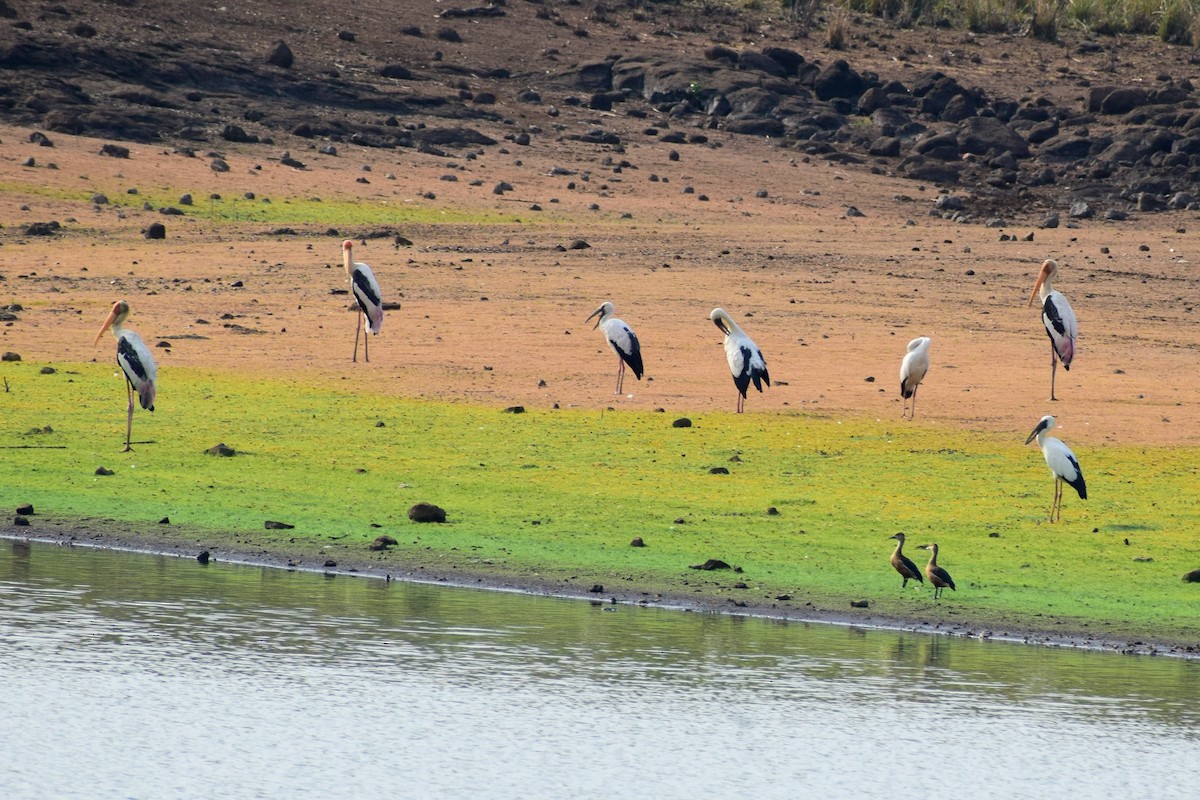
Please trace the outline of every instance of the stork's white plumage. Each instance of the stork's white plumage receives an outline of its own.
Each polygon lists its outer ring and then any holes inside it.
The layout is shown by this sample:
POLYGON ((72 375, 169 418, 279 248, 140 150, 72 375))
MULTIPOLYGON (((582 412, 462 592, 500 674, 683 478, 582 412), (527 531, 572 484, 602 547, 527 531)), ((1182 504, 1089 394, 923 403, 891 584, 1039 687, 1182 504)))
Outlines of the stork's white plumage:
POLYGON ((908 398, 912 399, 912 416, 915 417, 916 396, 918 388, 928 371, 930 365, 929 352, 931 341, 930 337, 919 337, 908 342, 907 353, 903 359, 900 370, 900 390, 902 397, 902 419, 906 413, 908 398))
MULTIPOLYGON (((366 263, 353 261, 353 242, 346 239, 343 243, 344 259, 344 266, 351 283, 353 294, 361 310, 361 315, 356 315, 356 336, 353 361, 357 361, 357 349, 363 318, 367 319, 369 332, 377 335, 381 329, 383 318, 383 305, 380 288, 371 269, 366 263)), ((364 335, 364 360, 369 362, 368 340, 364 335)))
POLYGON ((609 346, 617 356, 619 364, 614 394, 622 394, 623 381, 626 365, 633 371, 637 379, 641 379, 644 370, 639 340, 631 328, 623 321, 613 316, 615 308, 611 302, 605 301, 585 321, 598 317, 593 329, 600 328, 609 346))
POLYGON ((1046 435, 1049 430, 1056 426, 1055 416, 1047 415, 1042 418, 1026 440, 1026 445, 1036 438, 1045 460, 1055 479, 1055 494, 1050 513, 1050 521, 1054 522, 1056 518, 1061 519, 1062 486, 1064 482, 1075 488, 1080 498, 1086 500, 1087 496, 1086 484, 1076 457, 1067 445, 1060 440, 1046 435))
POLYGON ((756 389, 761 392, 763 384, 771 386, 766 363, 761 351, 745 332, 735 323, 724 309, 716 308, 710 314, 710 318, 725 335, 724 346, 730 371, 739 394, 736 412, 742 413, 749 385, 753 382, 756 389))
POLYGON ((1078 331, 1076 316, 1070 304, 1062 293, 1052 288, 1052 282, 1058 272, 1057 262, 1052 259, 1047 259, 1043 263, 1030 297, 1030 306, 1032 306, 1035 298, 1039 298, 1042 306, 1042 320, 1052 346, 1052 359, 1051 400, 1056 400, 1054 392, 1056 367, 1058 360, 1062 361, 1065 370, 1069 371, 1074 355, 1078 331))
POLYGON ((134 406, 133 395, 136 390, 142 408, 153 413, 156 396, 156 385, 157 367, 149 349, 135 332, 123 327, 130 312, 128 302, 119 301, 114 304, 110 313, 95 338, 94 346, 98 343, 105 331, 110 329, 117 341, 117 361, 127 380, 128 407, 127 428, 124 451, 131 451, 131 431, 134 406))

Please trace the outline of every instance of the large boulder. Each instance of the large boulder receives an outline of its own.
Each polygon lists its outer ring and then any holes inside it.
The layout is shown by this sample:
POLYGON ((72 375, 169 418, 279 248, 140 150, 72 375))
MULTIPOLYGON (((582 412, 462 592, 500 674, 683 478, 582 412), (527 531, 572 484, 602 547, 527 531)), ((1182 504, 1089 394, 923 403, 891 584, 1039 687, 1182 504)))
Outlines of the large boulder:
POLYGON ((959 148, 962 152, 978 155, 984 155, 990 152, 999 153, 1007 152, 1018 158, 1027 158, 1030 153, 1029 147, 1025 140, 1010 127, 995 117, 971 117, 960 122, 957 129, 956 137, 959 148))
POLYGON ((827 101, 836 98, 844 98, 855 102, 869 86, 868 82, 843 59, 838 59, 821 71, 814 82, 813 87, 815 94, 819 99, 827 101))

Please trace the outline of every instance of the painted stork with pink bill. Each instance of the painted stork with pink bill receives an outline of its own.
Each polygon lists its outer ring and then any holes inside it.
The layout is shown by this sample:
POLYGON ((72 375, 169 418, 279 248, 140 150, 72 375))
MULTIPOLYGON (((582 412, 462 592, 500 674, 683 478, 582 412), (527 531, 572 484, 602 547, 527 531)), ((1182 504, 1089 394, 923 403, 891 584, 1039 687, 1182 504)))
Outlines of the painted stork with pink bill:
POLYGON ((1032 308, 1035 297, 1040 299, 1044 326, 1051 343, 1052 351, 1051 401, 1057 400, 1054 393, 1055 375, 1058 360, 1062 361, 1064 369, 1069 371, 1074 355, 1078 330, 1076 316, 1070 304, 1062 293, 1053 289, 1052 284, 1058 273, 1058 266, 1055 260, 1047 259, 1043 263, 1030 297, 1029 304, 1032 308))
POLYGON ((157 367, 150 351, 137 333, 123 326, 131 310, 126 301, 117 301, 94 340, 94 347, 106 331, 110 329, 117 341, 117 362, 126 377, 128 400, 127 429, 123 453, 131 450, 131 432, 134 409, 133 396, 136 390, 142 409, 153 412, 156 395, 156 385, 157 367))
MULTIPOLYGON (((351 283, 352 291, 362 313, 356 315, 356 328, 354 354, 351 361, 356 362, 359 337, 365 317, 369 332, 374 335, 380 332, 383 320, 383 304, 379 285, 371 269, 366 263, 353 261, 353 242, 347 239, 343 242, 344 266, 351 283)), ((364 361, 369 363, 368 337, 363 332, 364 361)))

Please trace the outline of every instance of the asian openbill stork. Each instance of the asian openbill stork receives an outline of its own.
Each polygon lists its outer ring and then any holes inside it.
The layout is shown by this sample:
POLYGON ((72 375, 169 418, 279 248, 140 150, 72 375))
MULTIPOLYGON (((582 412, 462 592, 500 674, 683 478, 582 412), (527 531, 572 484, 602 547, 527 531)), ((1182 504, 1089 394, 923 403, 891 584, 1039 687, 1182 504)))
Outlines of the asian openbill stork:
MULTIPOLYGON (((379 285, 371 269, 366 263, 353 261, 353 242, 346 239, 343 243, 344 259, 344 266, 351 283, 353 294, 361 310, 361 314, 356 314, 356 339, 352 361, 356 362, 359 336, 364 316, 367 320, 370 334, 378 334, 381 328, 383 319, 383 304, 379 285)), ((369 362, 368 338, 364 335, 363 339, 364 353, 364 361, 369 362)))
POLYGON ((1067 445, 1060 440, 1045 434, 1056 425, 1055 416, 1047 415, 1042 418, 1026 440, 1025 445, 1036 439, 1048 466, 1055 478, 1055 492, 1050 514, 1050 522, 1054 522, 1056 518, 1061 519, 1061 507, 1064 482, 1072 486, 1077 492, 1080 499, 1087 499, 1086 484, 1076 457, 1067 445))
POLYGON ((150 351, 137 333, 123 326, 130 312, 129 304, 123 300, 115 303, 94 341, 94 345, 98 344, 105 331, 110 329, 117 341, 117 360, 127 380, 128 407, 127 430, 123 452, 131 451, 131 431, 134 408, 133 394, 136 389, 142 409, 153 412, 156 393, 156 383, 157 367, 150 351))
POLYGON ((770 381, 767 366, 761 351, 745 332, 736 324, 723 308, 714 308, 709 317, 725 335, 724 347, 732 377, 739 394, 736 411, 742 414, 749 385, 752 381, 756 389, 761 393, 763 384, 770 386, 770 381))
POLYGON ((908 342, 907 353, 903 359, 900 370, 900 390, 902 397, 902 419, 907 411, 908 398, 912 398, 912 417, 915 417, 915 407, 917 390, 929 369, 929 351, 932 340, 928 337, 919 337, 908 342))
POLYGON ((1078 332, 1076 316, 1065 296, 1052 288, 1052 283, 1058 272, 1057 261, 1048 258, 1043 263, 1030 297, 1029 305, 1032 307, 1035 298, 1039 298, 1042 306, 1042 320, 1052 346, 1052 371, 1050 400, 1055 401, 1054 387, 1057 362, 1061 359, 1065 370, 1069 370, 1074 356, 1076 340, 1078 332))
POLYGON ((608 344, 618 358, 618 369, 614 394, 621 394, 626 365, 632 370, 638 380, 643 376, 643 362, 638 338, 631 328, 623 321, 614 317, 614 304, 605 300, 585 321, 589 321, 594 317, 598 317, 593 329, 600 328, 608 344))

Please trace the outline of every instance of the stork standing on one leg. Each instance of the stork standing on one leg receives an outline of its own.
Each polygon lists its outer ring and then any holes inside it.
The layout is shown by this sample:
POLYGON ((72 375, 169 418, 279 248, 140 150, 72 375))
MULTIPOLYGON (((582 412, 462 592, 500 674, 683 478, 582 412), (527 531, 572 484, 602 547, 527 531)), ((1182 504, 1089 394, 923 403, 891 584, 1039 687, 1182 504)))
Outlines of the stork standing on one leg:
POLYGON ((761 393, 764 382, 769 388, 770 381, 766 363, 761 351, 745 332, 736 324, 724 309, 716 308, 710 314, 710 318, 719 329, 725 334, 724 345, 728 363, 735 385, 739 393, 736 412, 742 414, 749 385, 752 381, 756 389, 761 393))
MULTIPOLYGON (((381 328, 383 319, 383 304, 379 285, 371 269, 366 263, 353 261, 353 242, 346 239, 343 243, 344 259, 344 266, 351 283, 353 294, 361 310, 361 314, 356 314, 356 335, 354 353, 351 361, 356 362, 359 337, 364 316, 367 320, 370 334, 378 334, 381 328)), ((369 362, 368 340, 364 333, 364 361, 369 362)))
POLYGON ((633 371, 637 379, 641 379, 643 372, 643 362, 638 338, 631 328, 623 321, 613 316, 615 309, 613 303, 606 301, 590 315, 585 322, 598 317, 593 329, 600 328, 608 344, 618 358, 618 369, 614 394, 621 394, 626 365, 633 371))
POLYGON ((1036 438, 1047 464, 1055 478, 1055 492, 1050 513, 1050 522, 1054 522, 1056 518, 1061 519, 1061 507, 1064 482, 1072 486, 1077 492, 1080 498, 1086 500, 1087 496, 1086 484, 1076 457, 1067 445, 1060 440, 1046 435, 1047 431, 1055 427, 1056 421, 1054 416, 1048 415, 1042 418, 1026 440, 1026 445, 1036 438))
POLYGON ((1070 304, 1062 293, 1052 288, 1052 282, 1059 272, 1056 260, 1047 259, 1043 263, 1030 297, 1029 305, 1032 307, 1035 298, 1039 298, 1042 306, 1042 319, 1052 347, 1051 401, 1056 400, 1054 389, 1057 362, 1061 359, 1065 370, 1069 370, 1073 359, 1078 331, 1076 316, 1070 304))
POLYGON ((134 408, 133 394, 136 389, 142 409, 153 412, 156 393, 156 383, 157 367, 150 351, 143 341, 134 331, 124 328, 124 323, 131 311, 127 301, 117 301, 94 340, 94 346, 98 343, 105 331, 110 329, 117 341, 117 361, 126 377, 128 401, 127 432, 123 452, 131 451, 131 431, 134 408))
POLYGON ((930 337, 920 337, 910 341, 907 347, 907 353, 902 362, 900 370, 900 389, 902 397, 902 419, 907 411, 908 398, 912 398, 912 417, 915 417, 915 408, 917 391, 930 366, 929 353, 931 342, 930 337))

